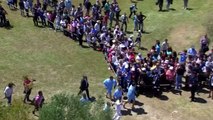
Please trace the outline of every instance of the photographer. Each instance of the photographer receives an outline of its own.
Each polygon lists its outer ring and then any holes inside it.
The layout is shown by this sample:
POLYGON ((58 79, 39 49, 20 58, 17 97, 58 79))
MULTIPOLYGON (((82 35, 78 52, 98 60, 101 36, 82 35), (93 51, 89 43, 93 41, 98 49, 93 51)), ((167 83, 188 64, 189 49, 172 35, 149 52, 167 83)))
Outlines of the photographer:
POLYGON ((37 80, 30 80, 28 76, 24 76, 23 79, 24 77, 23 87, 24 85, 24 94, 25 94, 23 102, 26 103, 26 99, 28 102, 32 102, 29 97, 30 97, 31 92, 33 87, 33 82, 37 80))

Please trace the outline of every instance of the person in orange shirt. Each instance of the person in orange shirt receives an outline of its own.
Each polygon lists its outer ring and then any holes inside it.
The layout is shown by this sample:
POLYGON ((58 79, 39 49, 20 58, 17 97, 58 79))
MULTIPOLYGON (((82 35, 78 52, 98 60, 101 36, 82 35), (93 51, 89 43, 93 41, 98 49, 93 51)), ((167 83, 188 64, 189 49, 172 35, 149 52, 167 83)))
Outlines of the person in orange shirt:
POLYGON ((24 88, 24 94, 25 94, 23 102, 26 103, 26 101, 29 102, 31 102, 30 97, 29 99, 32 89, 33 85, 33 81, 37 81, 35 80, 30 80, 28 76, 24 76, 23 78, 24 78, 23 84, 24 88))

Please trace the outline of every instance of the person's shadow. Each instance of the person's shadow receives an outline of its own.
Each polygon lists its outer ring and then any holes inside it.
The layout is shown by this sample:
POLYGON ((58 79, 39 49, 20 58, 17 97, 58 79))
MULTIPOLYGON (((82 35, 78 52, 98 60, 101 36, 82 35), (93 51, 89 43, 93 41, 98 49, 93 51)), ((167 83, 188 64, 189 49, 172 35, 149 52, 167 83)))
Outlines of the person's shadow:
POLYGON ((93 96, 89 98, 91 99, 90 100, 91 102, 95 102, 96 100, 97 99, 93 96))
POLYGON ((121 113, 124 116, 130 115, 131 116, 133 115, 132 112, 136 113, 137 115, 148 114, 147 112, 145 112, 145 110, 142 108, 140 107, 139 108, 134 108, 134 109, 125 109, 125 110, 121 110, 121 113), (133 111, 131 112, 131 111, 133 111))
POLYGON ((200 103, 204 103, 203 104, 208 102, 204 99, 199 97, 196 97, 194 102, 200 103))

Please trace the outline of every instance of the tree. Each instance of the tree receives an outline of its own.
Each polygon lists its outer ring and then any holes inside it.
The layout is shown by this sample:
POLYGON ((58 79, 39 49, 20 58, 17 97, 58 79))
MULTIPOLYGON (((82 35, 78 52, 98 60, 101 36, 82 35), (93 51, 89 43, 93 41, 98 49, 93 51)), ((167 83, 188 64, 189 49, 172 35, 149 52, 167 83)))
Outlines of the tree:
POLYGON ((45 105, 44 105, 39 114, 39 120, 109 120, 112 118, 111 113, 111 111, 105 112, 107 111, 103 111, 103 103, 105 103, 101 99, 93 103, 90 102, 86 103, 82 103, 79 101, 79 97, 73 95, 63 94, 59 94, 52 97, 51 102, 45 105))

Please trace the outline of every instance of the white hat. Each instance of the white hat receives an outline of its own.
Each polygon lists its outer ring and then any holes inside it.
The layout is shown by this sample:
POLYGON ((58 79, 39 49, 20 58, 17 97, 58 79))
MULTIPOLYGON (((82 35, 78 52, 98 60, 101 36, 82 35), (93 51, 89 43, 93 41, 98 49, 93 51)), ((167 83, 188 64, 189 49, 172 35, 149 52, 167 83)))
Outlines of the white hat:
POLYGON ((175 67, 171 66, 170 65, 169 70, 173 70, 174 68, 175 67))
POLYGON ((142 68, 142 71, 146 71, 146 68, 142 68))

